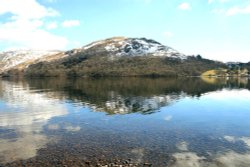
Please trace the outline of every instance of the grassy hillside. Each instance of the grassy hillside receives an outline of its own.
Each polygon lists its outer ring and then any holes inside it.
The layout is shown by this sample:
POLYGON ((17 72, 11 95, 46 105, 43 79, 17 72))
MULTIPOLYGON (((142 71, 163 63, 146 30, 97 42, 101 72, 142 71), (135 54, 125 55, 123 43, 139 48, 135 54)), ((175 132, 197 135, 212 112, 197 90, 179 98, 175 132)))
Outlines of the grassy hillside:
MULTIPOLYGON (((34 77, 49 77, 51 76, 56 77, 60 76, 75 77, 85 77, 89 76, 91 77, 114 76, 154 76, 152 77, 163 76, 173 77, 180 76, 199 76, 206 71, 212 69, 225 67, 225 65, 221 63, 205 59, 194 57, 189 57, 185 60, 162 57, 145 56, 129 57, 111 58, 110 56, 100 55, 90 55, 82 53, 75 54, 76 55, 59 60, 51 62, 42 62, 32 65, 24 72, 25 76, 34 77)), ((11 75, 15 75, 19 73, 16 69, 8 72, 11 75)))

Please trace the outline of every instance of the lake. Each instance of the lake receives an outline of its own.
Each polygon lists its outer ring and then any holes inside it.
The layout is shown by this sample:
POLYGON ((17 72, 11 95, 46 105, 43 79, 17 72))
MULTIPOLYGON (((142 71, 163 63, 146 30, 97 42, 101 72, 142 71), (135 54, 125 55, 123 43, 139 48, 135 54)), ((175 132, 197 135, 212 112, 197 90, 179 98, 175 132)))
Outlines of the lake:
POLYGON ((0 166, 120 166, 191 167, 250 167, 250 81, 246 78, 233 79, 213 78, 157 78, 153 79, 147 78, 121 78, 79 79, 46 78, 42 79, 0 79, 0 166))

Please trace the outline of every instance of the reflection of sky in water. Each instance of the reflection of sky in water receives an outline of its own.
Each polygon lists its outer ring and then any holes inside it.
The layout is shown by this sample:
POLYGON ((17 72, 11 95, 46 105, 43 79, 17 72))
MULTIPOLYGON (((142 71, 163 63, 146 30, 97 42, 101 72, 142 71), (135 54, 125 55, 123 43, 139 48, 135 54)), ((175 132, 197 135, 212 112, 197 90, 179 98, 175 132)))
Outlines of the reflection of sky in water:
MULTIPOLYGON (((246 167, 250 166, 250 124, 249 118, 250 114, 250 92, 247 90, 223 90, 221 91, 209 93, 204 95, 198 99, 187 98, 171 107, 166 107, 162 109, 164 111, 158 114, 159 118, 164 116, 166 114, 171 116, 173 124, 175 123, 184 130, 191 131, 190 136, 194 135, 195 133, 209 137, 215 140, 220 140, 224 142, 230 142, 231 145, 237 145, 242 144, 246 151, 242 153, 237 152, 237 149, 231 150, 223 145, 219 145, 220 148, 214 144, 214 148, 210 149, 214 152, 208 152, 209 158, 213 162, 209 161, 207 157, 202 156, 195 152, 189 151, 188 145, 198 145, 195 143, 188 143, 184 142, 178 143, 177 147, 180 151, 178 153, 174 153, 175 162, 169 165, 175 167, 191 167, 195 166, 200 167, 218 167, 222 166, 233 167, 246 167), (226 136, 229 134, 234 136, 226 136), (241 137, 234 137, 239 136, 241 137)), ((190 137, 186 137, 187 141, 190 137)))
POLYGON ((67 112, 62 104, 60 104, 58 100, 50 99, 46 98, 45 94, 39 93, 30 93, 28 86, 24 87, 20 84, 15 84, 11 82, 1 82, 1 86, 2 90, 1 95, 2 102, 0 104, 1 108, 0 113, 0 127, 7 129, 1 136, 2 137, 12 131, 15 133, 14 138, 0 138, 0 155, 1 161, 7 162, 18 159, 26 159, 32 157, 36 155, 37 150, 45 146, 50 139, 42 134, 43 127, 47 122, 50 119, 56 116, 61 116, 67 114, 67 112))
POLYGON ((64 101, 59 98, 51 96, 50 92, 40 92, 33 90, 31 91, 27 85, 21 83, 17 84, 1 81, 2 91, 0 95, 1 99, 0 104, 0 128, 1 132, 0 139, 0 161, 6 162, 18 159, 25 159, 36 156, 38 150, 45 147, 52 141, 51 134, 61 139, 56 142, 62 143, 67 142, 80 144, 86 140, 91 146, 105 149, 110 142, 114 145, 113 149, 123 143, 125 148, 130 147, 123 152, 132 155, 137 163, 142 163, 146 159, 152 158, 152 152, 165 155, 170 154, 172 160, 167 164, 172 167, 222 167, 226 166, 233 167, 239 166, 244 167, 250 166, 250 123, 249 119, 250 113, 250 92, 247 90, 229 90, 225 89, 218 91, 202 94, 202 97, 191 97, 184 93, 178 94, 154 95, 146 97, 129 97, 117 95, 110 100, 105 101, 103 106, 83 102, 64 101), (136 104, 137 109, 145 111, 156 110, 160 110, 151 114, 144 115, 139 112, 130 114, 136 104), (96 111, 111 110, 118 115, 108 115, 104 112, 91 112, 96 111), (9 133, 14 133, 11 137, 5 137, 9 133), (105 142, 105 138, 110 139, 105 142), (111 139, 120 141, 110 141, 111 139))

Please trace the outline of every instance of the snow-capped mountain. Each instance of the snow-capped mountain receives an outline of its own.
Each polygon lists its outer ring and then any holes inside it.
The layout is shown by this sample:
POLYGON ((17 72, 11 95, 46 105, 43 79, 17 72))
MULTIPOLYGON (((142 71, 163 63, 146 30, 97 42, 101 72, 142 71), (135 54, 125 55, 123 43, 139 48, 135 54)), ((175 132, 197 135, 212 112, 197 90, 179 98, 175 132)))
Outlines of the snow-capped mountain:
POLYGON ((10 51, 2 52, 0 54, 0 72, 2 72, 8 70, 17 66, 23 63, 29 62, 31 63, 45 56, 47 56, 54 55, 59 53, 59 51, 54 51, 36 50, 18 50, 14 51, 10 51))
POLYGON ((165 46, 153 40, 144 38, 136 38, 116 37, 107 39, 98 41, 97 41, 77 49, 70 50, 65 52, 59 51, 34 50, 18 50, 14 51, 0 52, 0 73, 14 69, 21 71, 29 67, 30 65, 39 63, 40 62, 51 62, 56 60, 60 60, 66 57, 72 57, 72 59, 79 57, 78 53, 81 53, 81 55, 88 55, 89 57, 97 55, 106 56, 112 61, 121 57, 131 57, 142 56, 167 57, 185 60, 184 59, 188 58, 183 54, 182 54, 168 46, 165 46))
POLYGON ((0 72, 6 71, 11 69, 13 68, 17 68, 17 67, 22 65, 25 66, 21 68, 26 68, 26 65, 27 66, 34 63, 38 61, 46 61, 46 59, 52 59, 49 57, 53 56, 57 57, 59 56, 55 56, 62 52, 59 51, 51 50, 14 50, 16 51, 12 51, 0 52, 0 72))
POLYGON ((111 56, 114 57, 114 56, 118 57, 125 56, 161 56, 177 58, 182 59, 186 59, 186 56, 171 48, 172 47, 165 46, 153 40, 144 38, 132 38, 120 37, 116 37, 114 38, 110 38, 105 40, 97 41, 85 46, 78 50, 82 52, 85 51, 101 53, 106 53, 111 56))

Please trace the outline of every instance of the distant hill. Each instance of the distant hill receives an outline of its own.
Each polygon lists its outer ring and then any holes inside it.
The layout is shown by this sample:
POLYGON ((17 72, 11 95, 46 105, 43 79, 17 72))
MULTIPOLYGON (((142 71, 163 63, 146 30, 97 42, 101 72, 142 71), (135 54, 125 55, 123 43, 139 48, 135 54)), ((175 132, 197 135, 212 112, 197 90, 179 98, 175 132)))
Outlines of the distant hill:
MULTIPOLYGON (((116 37, 98 41, 97 41, 83 47, 64 52, 57 51, 56 53, 49 52, 43 55, 36 56, 32 56, 32 54, 27 54, 25 59, 6 68, 6 62, 1 62, 1 71, 3 76, 23 75, 30 77, 47 77, 51 76, 56 77, 60 76, 73 77, 88 77, 117 76, 195 76, 199 76, 209 70, 223 68, 228 68, 228 65, 221 62, 205 59, 200 56, 188 56, 181 53, 170 47, 165 46, 158 42, 150 39, 142 38, 135 38, 116 37)), ((19 56, 14 56, 11 59, 14 63, 19 56)), ((3 52, 0 56, 0 59, 5 56, 3 52)))
POLYGON ((6 71, 11 69, 16 68, 20 65, 20 66, 23 64, 27 64, 28 62, 33 63, 37 60, 44 58, 59 53, 59 51, 53 51, 35 50, 17 50, 15 51, 8 51, 0 53, 0 72, 6 71))
POLYGON ((226 69, 222 69, 210 70, 203 73, 202 76, 206 76, 211 77, 215 76, 220 77, 237 77, 242 76, 240 77, 245 77, 249 76, 249 70, 247 68, 239 69, 241 68, 237 69, 232 69, 228 68, 226 69))

